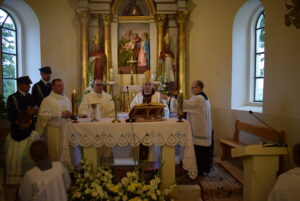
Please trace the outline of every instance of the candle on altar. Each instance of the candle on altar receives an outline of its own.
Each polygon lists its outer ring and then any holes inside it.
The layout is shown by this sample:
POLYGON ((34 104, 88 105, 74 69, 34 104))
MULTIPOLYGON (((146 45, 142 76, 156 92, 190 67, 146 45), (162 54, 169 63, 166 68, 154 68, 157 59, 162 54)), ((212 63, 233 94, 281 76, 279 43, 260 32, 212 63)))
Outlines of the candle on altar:
POLYGON ((177 97, 178 102, 177 113, 179 117, 182 117, 183 115, 183 94, 181 90, 180 90, 178 94, 178 99, 177 97))
POLYGON ((110 81, 113 81, 114 79, 114 77, 113 68, 111 68, 109 69, 110 77, 110 81))
POLYGON ((71 99, 72 105, 72 116, 74 117, 78 116, 78 112, 77 101, 77 94, 76 90, 73 90, 72 97, 72 101, 71 99))

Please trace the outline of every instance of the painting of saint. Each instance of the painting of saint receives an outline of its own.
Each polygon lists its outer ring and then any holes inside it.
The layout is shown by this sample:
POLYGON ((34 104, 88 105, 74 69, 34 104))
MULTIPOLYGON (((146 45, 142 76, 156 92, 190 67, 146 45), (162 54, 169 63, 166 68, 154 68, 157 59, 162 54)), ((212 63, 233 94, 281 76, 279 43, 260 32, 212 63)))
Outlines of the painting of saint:
POLYGON ((131 69, 129 61, 135 61, 134 68, 134 73, 139 74, 145 73, 146 69, 150 70, 150 51, 149 28, 149 24, 121 24, 120 27, 118 49, 118 58, 119 74, 130 74, 131 69))

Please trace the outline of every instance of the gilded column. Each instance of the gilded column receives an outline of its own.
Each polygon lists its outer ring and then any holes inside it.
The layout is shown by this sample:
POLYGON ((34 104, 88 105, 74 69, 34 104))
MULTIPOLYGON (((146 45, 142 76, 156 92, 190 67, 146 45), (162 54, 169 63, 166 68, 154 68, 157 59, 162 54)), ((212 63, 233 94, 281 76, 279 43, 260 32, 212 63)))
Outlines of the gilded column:
POLYGON ((76 11, 79 16, 80 20, 80 30, 81 34, 80 41, 81 67, 82 80, 81 87, 81 93, 83 94, 85 90, 88 85, 88 81, 87 70, 89 53, 88 46, 88 27, 90 14, 88 10, 83 10, 77 9, 76 11))
MULTIPOLYGON (((104 29, 104 47, 106 58, 106 65, 105 69, 106 75, 106 81, 112 81, 110 76, 111 71, 110 68, 112 68, 111 50, 111 15, 109 14, 102 14, 104 29)), ((110 93, 110 87, 108 87, 107 90, 108 93, 110 93)))
POLYGON ((189 11, 178 11, 176 16, 176 20, 178 25, 178 41, 179 69, 179 76, 178 83, 179 89, 182 92, 184 97, 188 96, 187 95, 185 78, 186 74, 186 23, 189 17, 189 11))
POLYGON ((160 54, 163 50, 163 42, 164 28, 166 20, 167 19, 165 14, 158 14, 154 17, 156 18, 157 28, 157 64, 156 75, 156 79, 157 81, 162 70, 158 64, 159 64, 159 60, 160 54))

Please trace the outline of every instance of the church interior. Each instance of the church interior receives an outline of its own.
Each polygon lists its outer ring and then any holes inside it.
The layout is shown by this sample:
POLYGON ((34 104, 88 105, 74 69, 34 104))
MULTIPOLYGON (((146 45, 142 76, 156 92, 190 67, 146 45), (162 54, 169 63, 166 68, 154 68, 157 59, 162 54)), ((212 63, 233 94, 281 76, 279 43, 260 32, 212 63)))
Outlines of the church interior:
MULTIPOLYGON (((0 94, 6 100, 7 96, 16 91, 16 83, 8 91, 6 79, 13 80, 22 76, 29 76, 33 84, 40 80, 39 67, 50 66, 52 70, 51 79, 60 78, 64 84, 64 95, 73 100, 74 90, 79 103, 95 78, 99 79, 106 83, 106 92, 112 95, 114 101, 118 102, 116 109, 120 117, 131 109, 129 105, 134 96, 141 90, 146 71, 150 71, 150 78, 161 93, 176 97, 190 98, 192 94, 191 85, 194 80, 201 80, 205 85, 204 91, 208 95, 211 107, 214 148, 213 154, 215 163, 228 175, 228 180, 234 180, 242 186, 243 198, 231 199, 229 195, 215 200, 265 200, 271 189, 266 187, 264 195, 260 195, 252 189, 250 182, 261 182, 265 185, 273 185, 277 176, 265 183, 251 176, 253 171, 260 172, 262 177, 268 174, 269 169, 287 171, 295 166, 292 156, 292 149, 295 144, 300 142, 300 62, 298 58, 300 50, 300 17, 299 1, 287 0, 228 0, 224 1, 208 0, 43 0, 0 0, 1 17, 0 22, 8 15, 12 21, 15 40, 15 72, 11 78, 6 78, 4 61, 0 66, 0 94), (223 140, 237 137, 246 144, 269 144, 285 151, 278 151, 275 162, 268 162, 269 159, 255 160, 256 156, 260 155, 240 146, 223 140), (243 149, 244 152, 230 152, 238 157, 239 161, 231 159, 225 160, 228 147, 243 149), (245 168, 250 164, 242 160, 253 157, 253 167, 245 168), (255 133, 257 128, 259 134, 249 135, 243 132, 255 133), (135 52, 143 48, 144 55, 135 52), (95 58, 100 60, 99 65, 95 64, 95 58), (266 136, 269 131, 275 138, 266 136), (268 131, 261 133, 261 126, 268 131)), ((192 185, 182 185, 182 189, 177 188, 175 200, 187 200, 188 195, 195 193, 189 200, 211 200, 200 193, 204 183, 192 185)), ((6 134, 2 133, 9 125, 6 120, 0 118, 1 142, 3 145, 6 134)), ((4 200, 3 181, 3 165, 1 165, 1 192, 0 199, 4 200)), ((116 149, 113 153, 122 156, 124 151, 116 149)), ((1 38, 2 49, 5 42, 3 33, 1 38)), ((169 115, 177 118, 177 112, 169 115)))

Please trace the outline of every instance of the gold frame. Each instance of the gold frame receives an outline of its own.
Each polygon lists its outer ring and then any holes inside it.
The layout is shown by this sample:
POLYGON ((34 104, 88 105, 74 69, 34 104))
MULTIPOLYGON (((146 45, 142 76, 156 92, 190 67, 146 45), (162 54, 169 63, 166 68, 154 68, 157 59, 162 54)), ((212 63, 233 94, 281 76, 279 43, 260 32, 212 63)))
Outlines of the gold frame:
MULTIPOLYGON (((150 12, 150 16, 154 16, 156 14, 156 10, 152 0, 145 0, 146 3, 148 7, 150 12)), ((111 12, 113 15, 117 15, 117 11, 119 7, 122 0, 116 0, 112 6, 111 8, 111 12)), ((137 17, 135 16, 129 16, 132 17, 137 17)), ((140 17, 142 16, 137 16, 140 17)))

